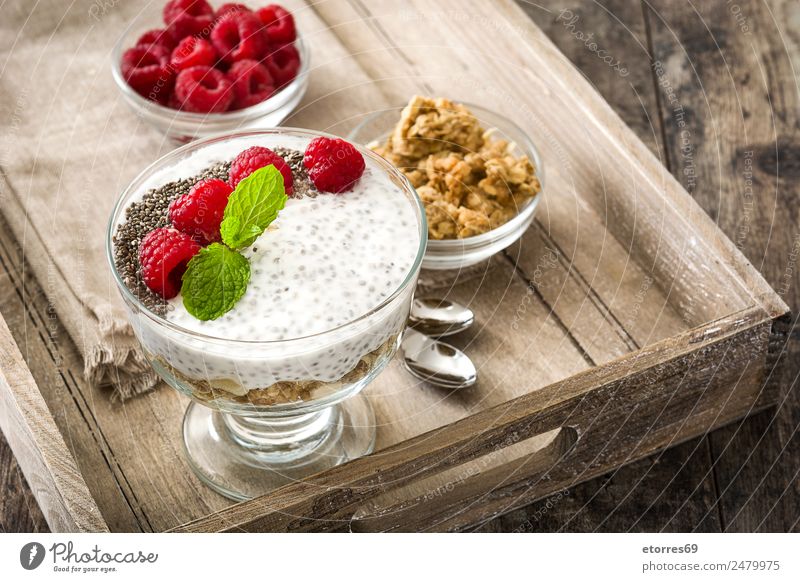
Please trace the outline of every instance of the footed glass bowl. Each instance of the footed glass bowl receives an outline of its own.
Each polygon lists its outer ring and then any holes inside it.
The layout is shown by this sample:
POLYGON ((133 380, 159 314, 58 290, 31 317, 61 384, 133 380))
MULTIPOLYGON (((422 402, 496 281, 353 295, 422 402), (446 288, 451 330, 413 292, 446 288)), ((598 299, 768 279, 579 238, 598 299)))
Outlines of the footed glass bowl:
POLYGON ((208 147, 230 159, 242 150, 266 139, 302 143, 323 134, 304 130, 276 129, 244 131, 194 142, 164 156, 142 172, 122 194, 113 211, 107 231, 107 257, 117 285, 127 307, 132 327, 152 367, 170 386, 193 399, 184 417, 183 438, 190 465, 201 479, 222 494, 237 500, 252 498, 281 485, 371 452, 375 441, 375 419, 368 400, 359 392, 381 372, 396 352, 400 336, 406 323, 427 239, 425 215, 421 202, 404 176, 381 157, 364 148, 359 148, 370 167, 386 175, 410 208, 417 223, 409 226, 420 237, 416 257, 404 280, 381 304, 340 326, 313 335, 274 341, 243 341, 209 336, 181 327, 145 306, 124 283, 114 261, 114 234, 125 218, 125 209, 145 191, 169 181, 163 177, 176 168, 190 168, 197 160, 186 161, 208 147))
MULTIPOLYGON (((154 3, 147 7, 133 20, 117 42, 112 52, 111 61, 112 76, 127 105, 144 121, 156 128, 168 137, 184 143, 191 140, 234 131, 239 129, 276 127, 296 108, 307 90, 309 80, 310 50, 299 30, 295 42, 301 61, 298 73, 294 80, 264 101, 246 108, 220 113, 193 113, 169 108, 140 95, 130 87, 122 76, 121 63, 123 53, 134 45, 137 39, 148 30, 164 27, 161 17, 162 3, 154 3)), ((255 1, 247 3, 255 8, 267 3, 255 1)))
MULTIPOLYGON (((429 240, 422 267, 431 270, 459 270, 479 263, 508 247, 520 238, 532 223, 538 205, 544 194, 545 184, 544 171, 539 153, 533 142, 521 128, 509 119, 482 107, 468 103, 464 103, 486 129, 493 131, 493 137, 508 140, 514 147, 513 154, 517 156, 526 155, 534 165, 541 187, 540 193, 527 202, 511 220, 483 234, 461 239, 429 240)), ((401 106, 378 111, 369 115, 348 135, 348 139, 354 143, 372 147, 379 145, 386 140, 397 123, 405 106, 401 106)))

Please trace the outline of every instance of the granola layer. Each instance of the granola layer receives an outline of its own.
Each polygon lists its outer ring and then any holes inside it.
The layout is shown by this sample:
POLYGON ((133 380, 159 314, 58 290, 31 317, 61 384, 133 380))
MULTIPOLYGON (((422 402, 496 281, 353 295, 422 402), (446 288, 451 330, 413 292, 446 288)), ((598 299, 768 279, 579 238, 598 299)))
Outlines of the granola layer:
POLYGON ((365 377, 372 369, 378 359, 393 352, 396 346, 399 335, 395 334, 377 348, 363 356, 356 366, 336 382, 326 382, 314 380, 290 381, 282 381, 263 388, 250 389, 241 395, 236 395, 236 383, 230 380, 212 381, 202 379, 190 378, 173 367, 160 356, 154 356, 160 365, 182 382, 192 387, 192 396, 202 401, 226 400, 242 404, 252 404, 258 406, 265 406, 310 401, 320 397, 326 393, 334 393, 337 388, 357 382, 365 377))

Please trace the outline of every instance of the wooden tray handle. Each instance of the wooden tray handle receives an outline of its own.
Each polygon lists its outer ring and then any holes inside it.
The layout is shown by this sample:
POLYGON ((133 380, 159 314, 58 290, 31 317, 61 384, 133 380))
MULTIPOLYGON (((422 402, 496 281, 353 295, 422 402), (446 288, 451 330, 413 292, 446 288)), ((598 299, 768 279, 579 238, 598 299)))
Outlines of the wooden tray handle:
POLYGON ((507 404, 477 414, 469 418, 311 477, 303 481, 285 486, 267 495, 234 505, 216 513, 172 529, 177 532, 259 531, 319 531, 347 529, 356 511, 361 510, 359 521, 374 527, 378 524, 369 518, 370 501, 380 499, 389 504, 398 498, 415 497, 409 492, 428 486, 430 477, 448 480, 450 472, 462 472, 471 462, 484 470, 471 470, 458 494, 474 493, 478 480, 512 476, 516 482, 542 475, 578 441, 580 416, 575 416, 576 398, 550 399, 541 394, 529 394, 515 401, 516 406, 507 404), (499 460, 504 465, 495 466, 499 460))
POLYGON ((459 515, 464 513, 472 505, 505 498, 514 499, 522 488, 530 495, 529 490, 546 481, 550 470, 570 455, 578 440, 578 433, 573 427, 565 426, 489 452, 473 461, 370 500, 355 511, 350 523, 350 532, 419 531, 447 530, 457 525, 459 515), (421 515, 425 516, 424 522, 417 518, 421 515))

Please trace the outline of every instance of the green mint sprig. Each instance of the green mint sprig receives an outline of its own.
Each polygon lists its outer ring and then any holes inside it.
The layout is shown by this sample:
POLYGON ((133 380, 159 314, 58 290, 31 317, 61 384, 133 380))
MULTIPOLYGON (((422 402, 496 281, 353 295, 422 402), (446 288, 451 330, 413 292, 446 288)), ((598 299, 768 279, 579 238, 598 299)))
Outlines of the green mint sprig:
POLYGON ((245 292, 250 278, 250 264, 244 256, 221 243, 214 243, 202 249, 191 259, 183 276, 181 291, 184 305, 189 313, 201 320, 215 319, 230 310, 245 292))
POLYGON ((228 199, 220 229, 222 243, 214 243, 200 250, 189 262, 182 278, 181 292, 184 306, 191 315, 203 321, 216 319, 231 310, 245 293, 250 279, 250 265, 246 257, 237 252, 251 245, 277 217, 280 210, 284 208, 287 198, 281 173, 272 164, 255 171, 239 183, 228 199))
POLYGON ((239 183, 229 199, 224 212, 220 230, 223 242, 233 249, 240 249, 251 245, 277 216, 279 211, 284 208, 287 199, 281 172, 271 164, 254 172, 239 183))

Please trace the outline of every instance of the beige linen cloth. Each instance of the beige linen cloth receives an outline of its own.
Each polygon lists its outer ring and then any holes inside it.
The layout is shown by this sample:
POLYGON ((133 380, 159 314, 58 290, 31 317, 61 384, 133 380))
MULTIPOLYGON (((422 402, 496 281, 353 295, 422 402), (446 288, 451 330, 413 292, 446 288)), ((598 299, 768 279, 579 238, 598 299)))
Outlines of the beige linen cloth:
MULTIPOLYGON (((114 202, 133 176, 175 145, 150 128, 125 106, 110 74, 111 49, 127 25, 148 3, 116 0, 39 1, 13 0, 4 2, 0 22, 0 210, 23 249, 26 260, 84 358, 86 377, 93 383, 114 385, 113 395, 123 399, 145 392, 157 384, 157 377, 141 354, 105 258, 106 225, 114 202)), ((323 31, 315 38, 326 46, 335 67, 317 69, 307 100, 315 103, 314 115, 334 119, 354 102, 329 90, 347 67, 347 79, 362 74, 327 40, 323 31)), ((420 280, 420 293, 445 292, 454 281, 453 273, 426 273, 420 280)), ((459 281, 484 276, 492 262, 457 273, 459 281)), ((306 112, 293 120, 293 124, 316 126, 306 112)), ((320 26, 309 11, 304 13, 304 26, 320 26)))
POLYGON ((83 356, 86 375, 92 382, 114 384, 117 395, 124 398, 153 387, 157 379, 139 350, 106 263, 104 245, 106 226, 114 201, 128 182, 163 151, 174 148, 127 109, 110 75, 111 49, 142 3, 80 0, 75 2, 14 0, 3 3, 0 29, 0 209, 22 247, 27 262, 83 356))

